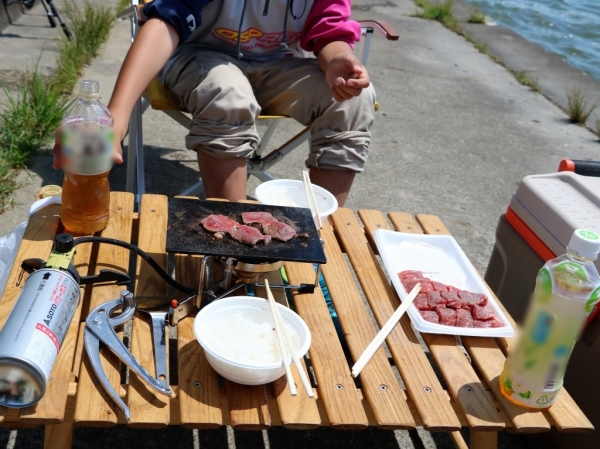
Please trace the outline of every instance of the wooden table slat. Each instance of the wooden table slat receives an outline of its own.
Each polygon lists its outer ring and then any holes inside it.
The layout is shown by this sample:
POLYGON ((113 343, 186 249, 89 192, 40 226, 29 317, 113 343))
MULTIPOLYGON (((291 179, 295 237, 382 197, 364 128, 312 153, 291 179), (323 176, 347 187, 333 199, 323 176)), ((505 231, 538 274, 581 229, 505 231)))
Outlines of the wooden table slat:
MULTIPOLYGON (((51 423, 59 423, 63 421, 68 394, 69 383, 73 369, 73 363, 77 346, 80 342, 80 319, 85 295, 84 289, 81 289, 81 299, 72 319, 69 329, 62 344, 44 396, 37 405, 21 410, 21 421, 40 424, 51 423)), ((81 276, 89 275, 90 261, 93 246, 91 242, 77 245, 74 260, 74 265, 81 276)))
MULTIPOLYGON (((455 336, 420 333, 423 338, 435 360, 454 398, 460 406, 468 421, 471 428, 478 430, 499 430, 505 427, 504 422, 488 395, 478 376, 466 357, 458 347, 455 336)), ((389 217, 397 232, 422 233, 421 227, 410 214, 402 213, 390 213, 389 217)), ((390 229, 381 211, 359 211, 360 216, 369 235, 377 229, 390 229)))
MULTIPOLYGON (((208 363, 203 349, 198 343, 193 332, 194 316, 189 316, 179 322, 177 328, 178 363, 179 411, 182 426, 196 428, 217 428, 224 424, 224 412, 221 407, 218 379, 218 375, 208 363)), ((202 256, 175 254, 175 278, 184 285, 190 287, 197 285, 201 266, 202 256)))
MULTIPOLYGON (((288 428, 299 429, 310 429, 320 427, 321 421, 316 401, 316 398, 309 398, 304 388, 297 370, 293 364, 291 370, 297 389, 297 396, 291 396, 286 376, 284 375, 273 382, 273 392, 276 397, 280 416, 283 425, 288 428)), ((259 276, 262 283, 266 277, 271 285, 282 284, 282 278, 278 271, 275 271, 259 276)), ((281 289, 271 289, 276 302, 289 307, 285 291, 281 289)), ((255 291, 256 296, 266 298, 266 289, 263 287, 257 287, 255 291)), ((305 372, 308 374, 303 357, 300 362, 305 372)))
POLYGON ((239 384, 226 380, 227 399, 231 426, 235 429, 240 430, 251 430, 268 429, 271 425, 271 418, 268 407, 267 396, 264 385, 248 386, 239 384))
MULTIPOLYGON (((168 204, 166 196, 158 195, 144 195, 141 201, 139 218, 138 241, 137 245, 154 259, 163 269, 167 271, 166 236, 168 213, 168 204)), ((129 376, 129 387, 128 404, 131 411, 130 426, 141 428, 155 428, 166 427, 169 423, 170 410, 168 397, 160 394, 148 385, 134 373, 130 371, 129 376)), ((151 376, 156 377, 156 372, 151 318, 145 313, 138 311, 133 322, 130 343, 131 353, 148 372, 151 376)), ((168 293, 167 284, 153 268, 145 261, 138 256, 137 260, 135 297, 165 297, 166 306, 170 302, 167 298, 168 293)), ((168 326, 166 330, 167 370, 168 375, 168 326)))
POLYGON ((584 414, 569 394, 565 388, 559 391, 558 396, 553 406, 544 413, 549 416, 556 428, 563 432, 585 432, 594 430, 594 426, 584 414))
MULTIPOLYGON (((352 357, 356 361, 377 334, 339 246, 330 223, 326 221, 322 233, 322 237, 325 241, 325 250, 327 261, 323 266, 323 274, 352 357)), ((415 421, 406 402, 406 396, 400 386, 390 365, 384 348, 380 347, 360 374, 360 379, 364 393, 371 406, 377 422, 377 426, 384 429, 410 429, 415 427, 415 421)))
MULTIPOLYGON (((498 384, 498 378, 504 366, 505 357, 493 338, 475 337, 461 337, 464 345, 467 349, 494 395, 498 399, 509 418, 513 423, 518 431, 525 433, 546 431, 550 429, 550 424, 541 411, 528 411, 515 405, 504 397, 500 392, 498 384)), ((431 215, 417 215, 417 219, 427 234, 451 235, 438 217, 431 215)), ((499 302, 497 298, 493 298, 499 302)))
POLYGON ((47 259, 53 247, 53 241, 60 223, 60 205, 52 205, 42 209, 31 216, 24 234, 6 285, 0 305, 0 329, 4 326, 7 318, 18 298, 27 275, 21 268, 21 262, 26 259, 33 258, 40 258, 47 259))
MULTIPOLYGON (((330 425, 338 429, 355 430, 367 428, 368 423, 366 415, 356 391, 354 381, 351 374, 322 293, 321 288, 316 288, 314 294, 294 294, 294 301, 296 310, 306 323, 311 331, 312 341, 309 351, 310 359, 315 375, 320 396, 325 404, 330 425)), ((314 283, 315 273, 311 264, 293 263, 286 263, 285 267, 291 284, 298 285, 302 283, 314 283)))
MULTIPOLYGON (((389 349, 405 384, 409 395, 413 399, 427 430, 451 431, 460 429, 460 423, 455 413, 445 398, 445 394, 417 338, 413 332, 408 317, 404 316, 400 321, 400 326, 396 326, 386 340, 389 349)), ((348 256, 379 326, 383 326, 399 305, 399 300, 390 286, 365 236, 363 229, 350 209, 340 208, 331 216, 340 245, 348 256)))
MULTIPOLYGON (((82 425, 111 426, 117 423, 116 406, 97 381, 86 354, 84 355, 82 367, 80 371, 74 421, 82 425)), ((101 235, 106 237, 129 241, 132 231, 132 219, 134 200, 133 193, 111 192, 110 215, 109 223, 101 235)), ((128 273, 130 253, 127 249, 107 244, 98 245, 95 267, 96 274, 102 269, 111 269, 128 273)), ((120 361, 108 348, 101 348, 101 357, 103 368, 113 388, 119 388, 120 382, 120 361)), ((118 298, 123 287, 114 284, 93 286, 88 311, 107 301, 118 298)))

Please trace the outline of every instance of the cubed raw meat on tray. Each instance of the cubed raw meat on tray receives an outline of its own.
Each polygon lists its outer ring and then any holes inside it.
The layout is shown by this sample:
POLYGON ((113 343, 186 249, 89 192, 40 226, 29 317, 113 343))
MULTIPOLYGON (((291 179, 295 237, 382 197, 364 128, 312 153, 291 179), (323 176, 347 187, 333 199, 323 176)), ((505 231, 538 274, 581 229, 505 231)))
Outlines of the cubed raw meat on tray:
POLYGON ((485 306, 487 303, 487 296, 478 294, 467 291, 461 291, 458 295, 464 304, 464 308, 469 307, 472 305, 485 306))
POLYGON ((458 293, 462 291, 462 290, 458 288, 448 284, 447 289, 449 292, 453 292, 458 293))
POLYGON ((426 294, 424 293, 419 293, 415 298, 413 302, 414 305, 420 310, 430 310, 430 308, 428 304, 428 299, 426 294))
POLYGON ((485 307, 480 306, 473 304, 471 306, 471 312, 473 319, 478 320, 487 320, 496 319, 496 315, 490 310, 485 307))
POLYGON ((474 320, 473 323, 473 327, 476 328, 492 328, 505 327, 505 324, 495 319, 490 319, 492 320, 481 321, 483 320, 474 320))
POLYGON ((425 278, 414 278, 410 279, 405 280, 407 281, 402 281, 403 286, 404 286, 407 293, 410 293, 415 286, 416 284, 421 283, 421 286, 426 283, 429 283, 429 280, 425 278))
POLYGON ((421 288, 420 292, 423 293, 430 292, 428 291, 433 291, 433 287, 430 281, 428 279, 426 282, 422 282, 421 284, 421 288))
POLYGON ((439 323, 445 325, 451 326, 455 326, 456 324, 457 313, 456 310, 448 308, 441 308, 441 307, 436 309, 439 317, 439 323))
POLYGON ((457 315, 456 320, 456 327, 472 328, 473 326, 473 319, 470 311, 465 309, 460 309, 460 308, 456 311, 457 315))
POLYGON ((413 270, 404 270, 406 271, 399 272, 398 275, 400 278, 402 280, 406 278, 408 279, 413 278, 424 278, 424 277, 421 271, 413 270))
POLYGON ((442 298, 446 300, 446 305, 451 308, 460 309, 463 303, 462 302, 459 297, 457 293, 455 292, 445 291, 447 292, 440 292, 442 298))
POLYGON ((435 281, 431 281, 432 286, 435 291, 440 291, 440 292, 444 291, 448 291, 447 288, 446 284, 444 284, 440 282, 435 281))
POLYGON ((437 312, 435 311, 420 311, 421 316, 425 319, 424 320, 432 323, 439 324, 439 317, 437 312))
POLYGON ((441 296, 440 292, 434 291, 430 291, 426 293, 429 307, 431 309, 441 304, 442 305, 446 304, 446 300, 441 296))

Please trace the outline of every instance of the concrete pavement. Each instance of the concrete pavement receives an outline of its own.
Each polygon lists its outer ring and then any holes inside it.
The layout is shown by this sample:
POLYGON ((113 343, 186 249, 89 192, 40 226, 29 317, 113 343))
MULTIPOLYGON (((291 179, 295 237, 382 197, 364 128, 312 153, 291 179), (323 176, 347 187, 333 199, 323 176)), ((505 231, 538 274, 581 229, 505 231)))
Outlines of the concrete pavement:
MULTIPOLYGON (((465 24, 465 29, 515 71, 529 70, 549 99, 519 84, 508 70, 477 50, 473 45, 440 24, 412 17, 416 9, 412 0, 358 0, 354 2, 355 18, 377 18, 389 21, 401 32, 400 42, 392 43, 378 38, 373 41, 368 67, 381 106, 373 131, 372 151, 365 172, 357 178, 346 207, 435 214, 441 218, 480 272, 485 271, 493 246, 496 225, 521 179, 530 174, 555 172, 561 158, 600 159, 598 137, 586 128, 568 123, 566 114, 557 106, 564 103, 564 91, 575 84, 580 84, 595 98, 600 97, 600 83, 571 68, 555 57, 502 28, 465 24)), ((198 433, 187 430, 142 431, 119 427, 112 429, 76 429, 74 447, 137 447, 137 441, 144 438, 144 448, 168 444, 174 447, 315 447, 453 447, 447 435, 421 431, 394 432, 371 429, 362 433, 333 432, 325 428, 305 433, 273 428, 266 435, 259 432, 203 431, 198 433)), ((195 154, 184 149, 183 141, 186 131, 161 113, 149 110, 144 114, 144 139, 146 155, 146 184, 148 192, 175 195, 198 178, 195 154)), ((85 76, 99 79, 104 99, 108 99, 120 64, 129 44, 129 25, 121 22, 115 28, 101 55, 85 70, 85 76)), ((36 158, 30 170, 28 193, 21 199, 22 205, 0 215, 0 236, 5 234, 21 220, 39 185, 61 182, 61 174, 51 169, 51 155, 44 154, 36 158)), ((7 447, 27 448, 41 446, 42 432, 38 430, 20 430, 14 435, 3 429, 0 433, 0 446, 7 440, 7 447), (17 444, 9 442, 12 434, 17 444)), ((271 171, 276 177, 300 179, 305 152, 299 149, 271 171)), ((111 184, 114 190, 124 190, 125 168, 121 165, 111 173, 111 184)), ((514 448, 526 447, 521 437, 501 433, 501 446, 514 448)), ((290 123, 274 140, 281 141, 298 126, 290 123)), ((251 180, 248 192, 251 196, 257 180, 251 180)), ((0 49, 6 40, 0 35, 0 49)))

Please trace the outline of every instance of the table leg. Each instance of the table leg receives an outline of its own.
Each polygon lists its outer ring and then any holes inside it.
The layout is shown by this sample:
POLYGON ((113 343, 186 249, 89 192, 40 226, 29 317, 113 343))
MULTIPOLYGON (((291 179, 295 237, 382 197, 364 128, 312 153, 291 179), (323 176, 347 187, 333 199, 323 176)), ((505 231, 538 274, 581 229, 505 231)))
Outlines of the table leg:
POLYGON ((452 439, 454 445, 456 449, 469 449, 460 431, 454 431, 449 433, 452 439))
POLYGON ((72 446, 74 423, 73 421, 65 421, 63 423, 45 426, 44 439, 44 449, 71 449, 72 446))
POLYGON ((498 433, 491 431, 478 431, 471 429, 470 432, 470 437, 471 449, 497 449, 497 443, 498 433))

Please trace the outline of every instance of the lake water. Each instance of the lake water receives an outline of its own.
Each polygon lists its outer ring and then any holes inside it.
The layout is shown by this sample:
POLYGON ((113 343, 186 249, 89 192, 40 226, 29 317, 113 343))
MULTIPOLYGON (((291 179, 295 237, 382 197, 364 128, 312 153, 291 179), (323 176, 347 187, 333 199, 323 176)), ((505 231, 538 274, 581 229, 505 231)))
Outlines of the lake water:
POLYGON ((536 43, 548 51, 560 56, 571 65, 600 80, 600 0, 466 0, 500 25, 510 29, 532 42, 536 43))

